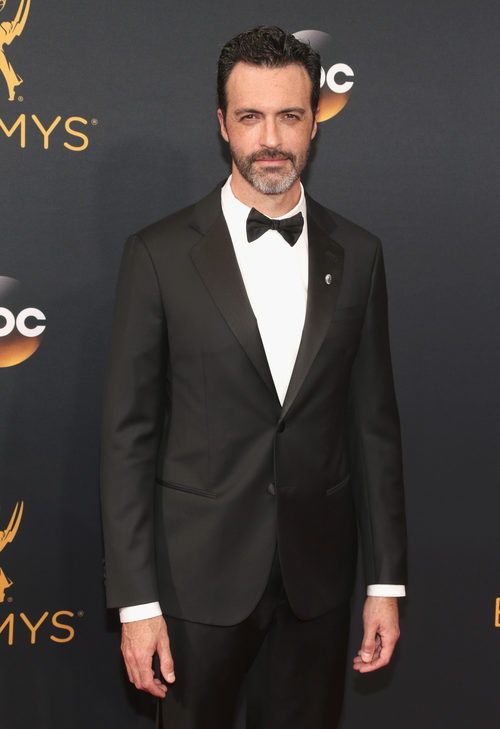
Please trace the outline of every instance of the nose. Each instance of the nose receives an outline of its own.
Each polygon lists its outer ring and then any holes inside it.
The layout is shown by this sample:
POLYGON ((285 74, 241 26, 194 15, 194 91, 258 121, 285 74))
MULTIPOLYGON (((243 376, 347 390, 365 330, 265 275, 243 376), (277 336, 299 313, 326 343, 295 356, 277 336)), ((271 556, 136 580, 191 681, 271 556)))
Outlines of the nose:
POLYGON ((266 117, 261 128, 262 132, 260 141, 263 147, 274 148, 280 146, 280 135, 277 120, 270 117, 266 117))

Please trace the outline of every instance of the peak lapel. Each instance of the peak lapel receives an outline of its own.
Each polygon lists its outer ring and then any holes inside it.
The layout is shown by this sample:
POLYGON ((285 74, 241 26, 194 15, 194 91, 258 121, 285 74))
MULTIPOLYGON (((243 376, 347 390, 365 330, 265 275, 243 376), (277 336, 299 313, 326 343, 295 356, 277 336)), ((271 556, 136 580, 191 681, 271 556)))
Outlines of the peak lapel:
POLYGON ((201 208, 198 212, 197 229, 204 235, 192 249, 190 253, 192 260, 218 308, 254 366, 278 402, 277 395, 254 314, 247 295, 228 229, 220 208, 220 191, 217 199, 218 213, 214 222, 213 207, 211 207, 212 218, 210 227, 204 231, 200 218, 201 208))
POLYGON ((307 304, 305 321, 299 350, 283 406, 282 417, 286 415, 298 394, 300 389, 321 346, 334 313, 342 278, 344 259, 344 250, 317 222, 312 213, 319 206, 308 198, 308 232, 308 259, 309 263, 307 304))

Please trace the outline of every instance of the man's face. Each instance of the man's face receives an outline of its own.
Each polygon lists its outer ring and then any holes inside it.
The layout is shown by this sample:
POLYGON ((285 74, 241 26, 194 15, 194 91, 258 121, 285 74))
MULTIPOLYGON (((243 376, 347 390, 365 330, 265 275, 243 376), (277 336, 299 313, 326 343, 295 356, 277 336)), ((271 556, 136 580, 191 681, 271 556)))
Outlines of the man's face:
POLYGON ((233 176, 244 180, 261 193, 276 194, 287 192, 298 179, 307 161, 311 140, 316 135, 317 125, 310 106, 311 81, 305 69, 297 63, 274 69, 237 62, 228 79, 226 87, 227 108, 225 121, 219 108, 218 115, 222 136, 229 143, 233 162, 233 176))

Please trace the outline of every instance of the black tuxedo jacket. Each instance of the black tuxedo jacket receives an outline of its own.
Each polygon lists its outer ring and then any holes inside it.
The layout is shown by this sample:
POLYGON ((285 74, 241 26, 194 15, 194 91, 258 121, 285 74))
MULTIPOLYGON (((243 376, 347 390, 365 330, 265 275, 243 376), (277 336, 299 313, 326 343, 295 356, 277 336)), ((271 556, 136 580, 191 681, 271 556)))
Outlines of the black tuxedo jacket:
POLYGON ((278 400, 256 322, 243 283, 221 207, 219 187, 201 201, 146 228, 127 242, 120 270, 104 407, 101 484, 109 606, 135 605, 159 599, 165 614, 199 622, 223 625, 238 623, 251 612, 264 590, 277 541, 285 588, 293 611, 303 619, 318 616, 348 598, 353 587, 358 527, 362 542, 367 583, 405 583, 405 533, 399 424, 393 385, 388 336, 386 290, 380 242, 373 235, 308 198, 309 276, 306 318, 298 356, 283 407, 278 400))

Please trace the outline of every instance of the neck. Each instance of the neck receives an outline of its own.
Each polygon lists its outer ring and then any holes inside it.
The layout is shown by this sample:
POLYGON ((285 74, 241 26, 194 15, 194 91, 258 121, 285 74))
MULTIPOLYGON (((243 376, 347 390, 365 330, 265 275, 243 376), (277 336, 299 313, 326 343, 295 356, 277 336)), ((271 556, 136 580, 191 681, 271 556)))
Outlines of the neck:
POLYGON ((283 216, 296 206, 300 198, 301 191, 300 184, 300 180, 296 180, 290 189, 283 193, 277 194, 269 194, 263 193, 257 190, 246 180, 241 175, 237 169, 233 166, 231 184, 231 188, 233 193, 238 200, 251 208, 254 208, 268 217, 275 218, 283 216))

